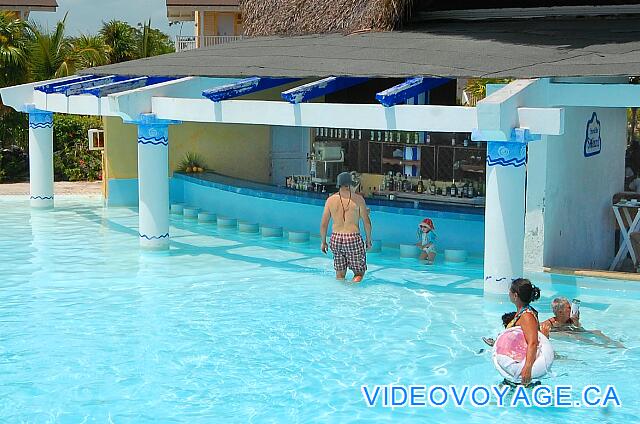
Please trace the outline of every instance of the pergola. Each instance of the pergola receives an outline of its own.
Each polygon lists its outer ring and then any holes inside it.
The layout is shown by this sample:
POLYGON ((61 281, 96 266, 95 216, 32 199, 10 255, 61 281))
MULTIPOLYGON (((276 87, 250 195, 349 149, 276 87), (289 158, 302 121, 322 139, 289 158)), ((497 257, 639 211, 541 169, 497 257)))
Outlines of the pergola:
MULTIPOLYGON (((523 274, 525 225, 525 199, 527 146, 549 136, 562 136, 565 132, 565 109, 569 107, 624 108, 640 106, 640 86, 631 85, 625 77, 578 77, 561 79, 549 77, 518 79, 495 91, 473 107, 406 104, 407 100, 440 84, 447 79, 426 75, 413 75, 404 82, 377 94, 378 103, 364 104, 308 103, 310 99, 350 87, 367 77, 356 72, 352 75, 330 75, 313 78, 277 73, 246 78, 227 70, 220 77, 208 76, 175 77, 159 71, 164 77, 124 74, 104 75, 124 65, 117 65, 98 73, 90 70, 90 74, 1 89, 3 103, 29 115, 31 202, 33 207, 53 207, 52 113, 59 113, 121 117, 124 121, 138 126, 139 235, 141 247, 158 249, 168 248, 169 237, 168 126, 187 122, 254 124, 300 127, 328 127, 362 129, 442 132, 471 132, 472 140, 488 142, 486 170, 485 258, 484 262, 485 292, 504 293, 510 281, 523 274), (237 99, 245 94, 281 86, 299 80, 299 86, 282 92, 282 101, 269 101, 237 99)), ((239 51, 229 47, 212 48, 212 52, 234 57, 239 51)), ((129 69, 139 66, 153 68, 153 62, 142 61, 129 69)), ((260 39, 238 43, 237 49, 242 50, 243 43, 261 43, 260 39)), ((180 60, 180 53, 168 58, 180 60)))

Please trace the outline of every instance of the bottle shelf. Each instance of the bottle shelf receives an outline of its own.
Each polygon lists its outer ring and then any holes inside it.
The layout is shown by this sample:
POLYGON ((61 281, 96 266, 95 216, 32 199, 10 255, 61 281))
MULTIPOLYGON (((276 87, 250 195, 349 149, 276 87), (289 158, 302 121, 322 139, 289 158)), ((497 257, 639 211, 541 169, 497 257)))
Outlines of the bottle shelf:
POLYGON ((383 158, 382 161, 383 164, 394 165, 414 165, 419 166, 421 162, 420 160, 407 160, 396 158, 383 158))

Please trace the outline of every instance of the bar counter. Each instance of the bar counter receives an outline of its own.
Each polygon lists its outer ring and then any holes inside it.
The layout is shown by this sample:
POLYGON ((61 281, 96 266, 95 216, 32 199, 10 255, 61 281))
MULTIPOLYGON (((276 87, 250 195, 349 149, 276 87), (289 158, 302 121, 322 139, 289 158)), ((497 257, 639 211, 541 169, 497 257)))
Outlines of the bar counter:
MULTIPOLYGON (((174 173, 171 183, 171 202, 178 202, 213 213, 263 225, 280 226, 287 230, 306 231, 316 235, 319 231, 319 225, 325 201, 331 193, 322 193, 292 190, 287 188, 233 178, 209 172, 195 174, 174 173)), ((438 237, 439 248, 464 249, 472 253, 482 252, 484 241, 484 210, 480 207, 410 200, 404 201, 391 201, 387 199, 366 198, 367 205, 370 210, 373 227, 373 238, 386 244, 415 243, 418 222, 427 217, 433 219, 438 237)))
MULTIPOLYGON (((480 197, 469 199, 435 195, 400 192, 386 192, 377 192, 383 196, 365 197, 366 205, 379 207, 390 212, 420 215, 424 212, 444 212, 458 214, 464 214, 483 215, 484 198, 480 197), (388 194, 396 194, 396 200, 388 200, 388 194)), ((180 173, 176 172, 173 177, 200 182, 205 185, 209 185, 227 191, 264 198, 319 205, 323 205, 328 196, 333 193, 320 193, 312 191, 303 191, 225 176, 211 172, 192 174, 180 173)))

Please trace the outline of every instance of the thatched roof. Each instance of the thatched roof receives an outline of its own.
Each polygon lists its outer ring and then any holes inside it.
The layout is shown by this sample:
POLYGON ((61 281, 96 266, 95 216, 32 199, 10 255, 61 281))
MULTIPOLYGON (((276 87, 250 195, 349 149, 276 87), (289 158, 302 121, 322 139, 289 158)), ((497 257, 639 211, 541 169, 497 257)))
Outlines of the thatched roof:
POLYGON ((411 12, 414 0, 241 0, 240 6, 244 21, 244 33, 249 36, 270 35, 297 35, 339 32, 348 33, 364 30, 383 31, 397 29, 406 20, 411 12))

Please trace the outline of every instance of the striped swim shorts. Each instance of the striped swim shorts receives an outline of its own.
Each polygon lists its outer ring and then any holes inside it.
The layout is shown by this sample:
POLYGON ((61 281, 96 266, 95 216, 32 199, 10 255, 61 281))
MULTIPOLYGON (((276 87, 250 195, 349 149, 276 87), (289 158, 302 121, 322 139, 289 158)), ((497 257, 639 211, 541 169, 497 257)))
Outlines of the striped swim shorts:
POLYGON ((364 243, 359 233, 331 233, 329 246, 334 256, 334 267, 337 272, 344 272, 349 268, 356 274, 363 274, 366 270, 366 252, 364 243))

